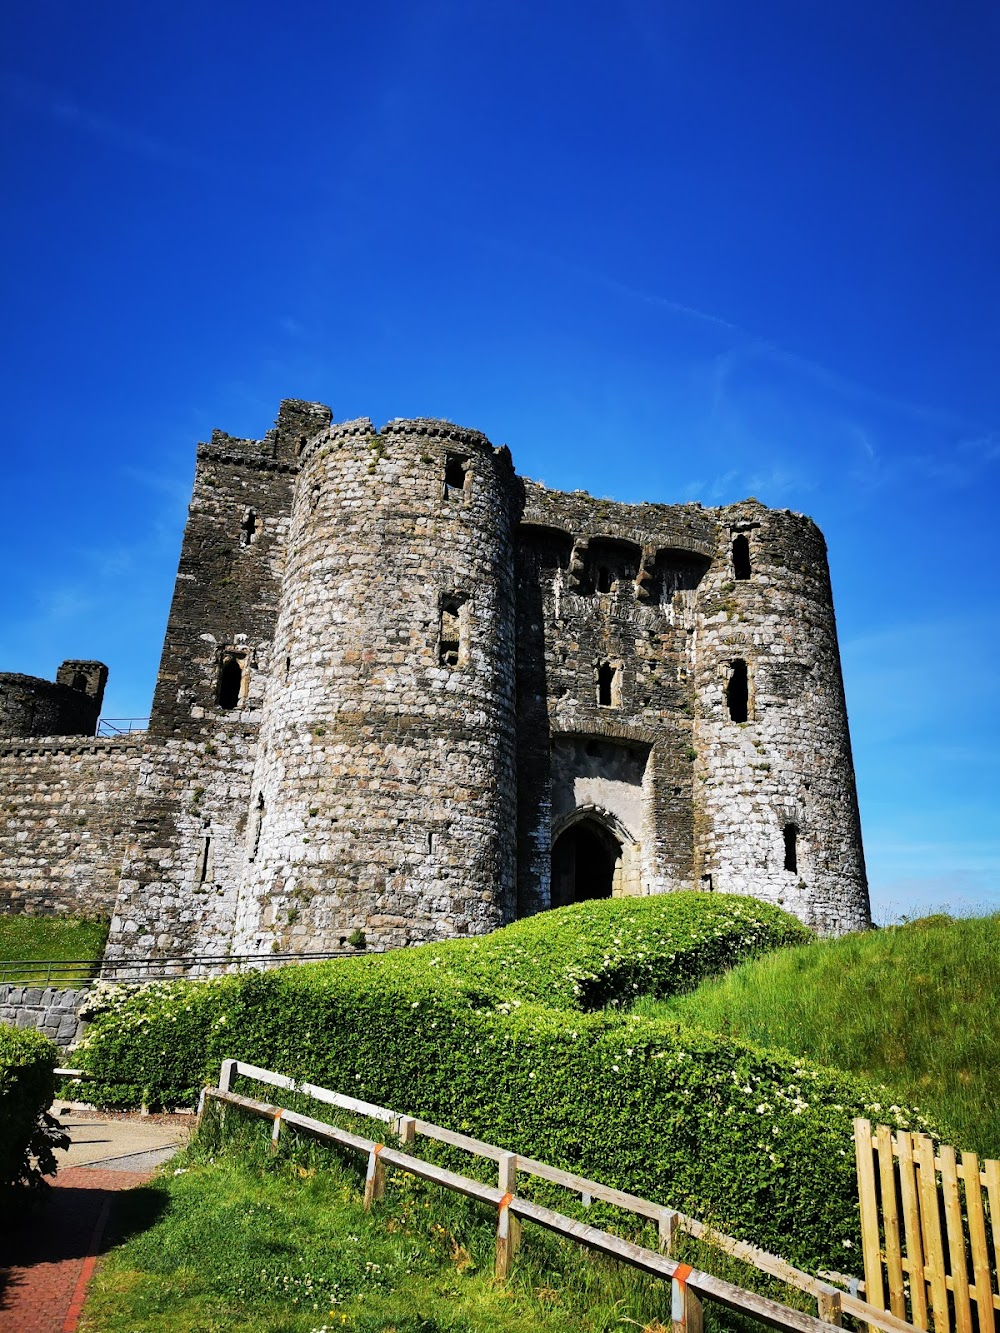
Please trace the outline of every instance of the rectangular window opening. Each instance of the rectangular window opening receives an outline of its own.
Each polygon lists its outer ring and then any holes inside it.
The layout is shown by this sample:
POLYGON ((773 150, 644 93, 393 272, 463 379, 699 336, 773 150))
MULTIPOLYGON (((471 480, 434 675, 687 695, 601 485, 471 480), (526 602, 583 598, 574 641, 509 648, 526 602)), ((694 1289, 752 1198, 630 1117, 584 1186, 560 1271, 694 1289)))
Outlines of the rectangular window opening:
POLYGON ((798 872, 797 843, 798 829, 794 823, 787 823, 783 828, 784 851, 784 867, 785 871, 798 872))
POLYGON ((467 456, 449 453, 446 456, 444 483, 444 499, 449 500, 468 500, 471 487, 471 476, 470 461, 467 456))
POLYGON ((596 673, 598 705, 604 707, 621 707, 621 669, 619 665, 607 661, 599 663, 596 673))
POLYGON ((439 664, 450 668, 457 667, 462 662, 464 653, 463 608, 467 598, 458 594, 449 594, 442 599, 440 613, 439 638, 439 664))

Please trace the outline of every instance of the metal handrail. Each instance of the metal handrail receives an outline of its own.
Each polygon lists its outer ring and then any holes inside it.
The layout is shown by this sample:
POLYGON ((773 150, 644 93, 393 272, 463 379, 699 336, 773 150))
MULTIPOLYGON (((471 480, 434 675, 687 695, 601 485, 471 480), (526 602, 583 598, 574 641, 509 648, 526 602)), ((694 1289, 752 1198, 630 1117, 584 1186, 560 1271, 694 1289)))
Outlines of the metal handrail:
POLYGON ((97 721, 96 738, 112 738, 120 736, 126 736, 145 731, 148 727, 149 717, 122 718, 102 717, 97 721))
POLYGON ((240 969, 268 969, 278 966, 357 956, 362 953, 382 953, 382 948, 360 950, 348 949, 319 952, 225 955, 207 954, 126 960, 0 960, 0 984, 47 986, 54 981, 60 985, 81 988, 105 981, 126 983, 181 978, 196 969, 207 976, 240 969))

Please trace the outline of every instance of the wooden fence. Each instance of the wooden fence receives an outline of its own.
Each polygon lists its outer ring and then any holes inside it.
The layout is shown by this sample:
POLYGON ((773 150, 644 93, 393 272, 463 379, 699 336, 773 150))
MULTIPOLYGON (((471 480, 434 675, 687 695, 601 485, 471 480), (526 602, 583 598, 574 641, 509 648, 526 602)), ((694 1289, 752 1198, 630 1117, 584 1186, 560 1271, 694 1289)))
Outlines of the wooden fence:
POLYGON ((519 1245, 521 1223, 527 1220, 655 1276, 671 1280, 673 1333, 700 1333, 702 1298, 739 1310, 777 1329, 816 1333, 826 1325, 841 1325, 844 1312, 859 1318, 883 1333, 914 1333, 910 1324, 793 1266, 781 1258, 723 1234, 671 1208, 405 1114, 235 1060, 222 1063, 218 1087, 204 1089, 200 1111, 208 1099, 272 1121, 272 1143, 276 1148, 284 1126, 293 1127, 368 1155, 364 1205, 369 1208, 382 1196, 386 1168, 391 1166, 497 1208, 496 1275, 506 1277, 519 1245), (498 1186, 492 1187, 302 1114, 233 1093, 232 1086, 237 1076, 305 1095, 317 1101, 388 1125, 404 1148, 413 1144, 418 1136, 441 1142, 497 1164, 498 1186), (579 1195, 586 1206, 598 1199, 653 1222, 658 1228, 659 1252, 647 1249, 516 1196, 518 1175, 541 1178, 579 1195), (677 1232, 689 1234, 812 1296, 817 1302, 818 1319, 669 1258, 669 1253, 677 1232))
POLYGON ((960 1162, 953 1147, 934 1144, 928 1136, 878 1126, 874 1132, 868 1120, 858 1118, 854 1123, 867 1300, 926 1330, 932 1315, 934 1333, 994 1333, 1000 1302, 996 1281, 1000 1256, 1000 1161, 980 1161, 974 1153, 962 1152, 960 1162))

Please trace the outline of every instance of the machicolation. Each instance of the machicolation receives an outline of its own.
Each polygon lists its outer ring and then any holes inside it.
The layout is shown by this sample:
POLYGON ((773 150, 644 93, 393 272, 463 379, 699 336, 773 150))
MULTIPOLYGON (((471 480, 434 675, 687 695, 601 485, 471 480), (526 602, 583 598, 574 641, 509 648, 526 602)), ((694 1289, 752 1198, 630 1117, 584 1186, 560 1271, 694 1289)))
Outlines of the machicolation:
POLYGON ((693 888, 749 894, 784 907, 824 934, 868 926, 867 886, 825 543, 811 519, 749 500, 726 507, 619 503, 552 491, 515 475, 510 453, 476 432, 433 420, 333 423, 325 406, 287 400, 274 429, 258 442, 217 433, 198 449, 194 489, 147 732, 108 740, 94 736, 108 671, 99 662, 64 662, 54 682, 0 674, 0 906, 5 910, 112 914, 108 958, 332 950, 356 930, 383 947, 487 931, 514 918, 582 899, 693 888))

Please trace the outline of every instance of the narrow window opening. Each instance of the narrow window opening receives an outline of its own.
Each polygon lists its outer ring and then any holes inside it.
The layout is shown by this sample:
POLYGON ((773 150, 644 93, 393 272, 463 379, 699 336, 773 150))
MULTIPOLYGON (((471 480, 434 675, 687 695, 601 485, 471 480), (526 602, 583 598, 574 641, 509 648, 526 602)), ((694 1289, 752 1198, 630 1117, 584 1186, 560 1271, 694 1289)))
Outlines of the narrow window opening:
POLYGON ((619 668, 609 662, 601 662, 597 669, 597 694, 599 706, 615 706, 619 701, 617 696, 619 691, 619 668))
POLYGON ((465 456, 448 453, 446 457, 444 483, 444 493, 446 499, 466 498, 471 476, 469 469, 469 459, 465 456))
POLYGON ((72 683, 72 688, 77 691, 86 692, 88 687, 88 678, 82 673, 78 672, 73 676, 72 683))
POLYGON ((427 850, 429 854, 434 854, 435 835, 433 831, 430 831, 427 836, 427 850))
POLYGON ((611 593, 613 584, 611 572, 609 568, 605 566, 600 566, 597 572, 597 593, 611 593))
POLYGON ((308 441, 308 436, 303 435, 299 437, 297 452, 298 456, 302 456, 308 441))
POLYGON ((797 845, 798 827, 793 823, 789 823, 784 826, 783 832, 784 846, 784 869, 787 871, 798 872, 797 845))
POLYGON ((198 879, 200 883, 210 882, 214 877, 214 871, 213 840, 210 834, 205 834, 202 840, 202 845, 199 856, 198 879))
POLYGON ((291 663, 291 657, 286 655, 284 667, 284 676, 286 683, 289 679, 291 663))
POLYGON ((263 794, 259 793, 254 813, 253 832, 249 861, 254 861, 257 857, 260 845, 265 811, 265 806, 263 794))
POLYGON ((701 881, 703 890, 707 892, 713 892, 713 877, 711 873, 702 874, 701 881))
POLYGON ((217 694, 217 701, 220 708, 227 709, 234 709, 239 705, 243 683, 243 669, 239 660, 234 655, 229 655, 224 660, 220 669, 217 694))
POLYGON ((727 704, 731 720, 738 723, 745 723, 748 719, 749 695, 748 674, 746 661, 737 658, 732 664, 732 670, 726 691, 727 704))
POLYGON ((439 664, 449 667, 459 666, 462 654, 462 638, 461 609, 464 599, 452 596, 444 599, 441 605, 439 643, 439 664))
POLYGON ((241 534, 240 541, 242 546, 247 547, 253 542, 258 526, 258 521, 254 509, 247 509, 240 526, 241 530, 241 534))
POLYGON ((749 542, 748 538, 742 534, 734 537, 732 545, 732 560, 735 579, 742 581, 750 579, 751 575, 751 564, 749 542))
POLYGON ((319 501, 321 490, 320 485, 314 485, 311 490, 310 495, 310 510, 315 511, 319 501))

